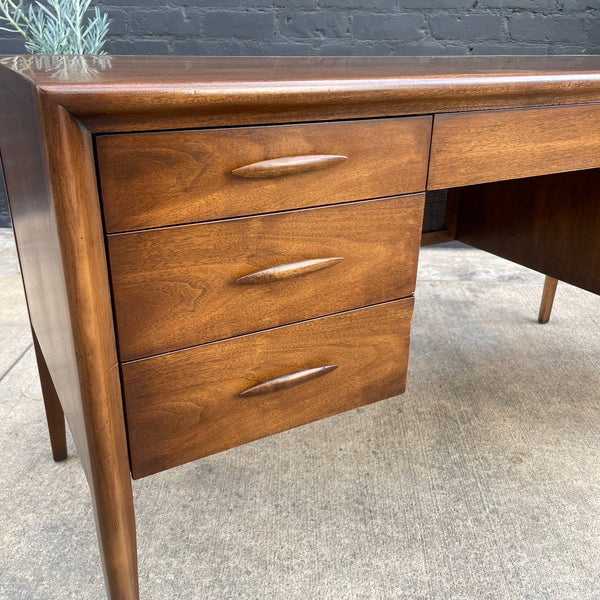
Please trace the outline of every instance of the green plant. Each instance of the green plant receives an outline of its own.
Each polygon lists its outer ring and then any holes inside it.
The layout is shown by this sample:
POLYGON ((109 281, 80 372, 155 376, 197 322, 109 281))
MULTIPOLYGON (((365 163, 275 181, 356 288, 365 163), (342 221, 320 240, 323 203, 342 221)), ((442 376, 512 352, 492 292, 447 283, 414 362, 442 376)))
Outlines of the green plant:
POLYGON ((104 54, 103 49, 109 27, 108 16, 96 7, 93 16, 86 18, 92 0, 37 0, 26 7, 23 0, 0 0, 0 30, 15 32, 24 37, 26 50, 33 54, 70 55, 93 55, 104 54))

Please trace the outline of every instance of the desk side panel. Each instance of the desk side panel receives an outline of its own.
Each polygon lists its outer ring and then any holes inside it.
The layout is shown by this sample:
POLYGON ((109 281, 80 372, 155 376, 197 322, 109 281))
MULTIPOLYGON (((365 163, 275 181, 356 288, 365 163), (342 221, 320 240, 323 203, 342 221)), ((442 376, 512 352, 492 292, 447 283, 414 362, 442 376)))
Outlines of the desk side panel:
POLYGON ((46 159, 44 155, 37 95, 35 89, 4 71, 0 87, 0 147, 14 231, 17 244, 30 318, 54 384, 57 390, 84 466, 89 468, 89 457, 81 408, 81 396, 67 291, 59 238, 46 159))
POLYGON ((78 449, 91 490, 109 599, 138 600, 135 524, 124 420, 105 252, 91 136, 65 109, 54 103, 20 77, 0 68, 0 143, 11 210, 32 325, 78 449))

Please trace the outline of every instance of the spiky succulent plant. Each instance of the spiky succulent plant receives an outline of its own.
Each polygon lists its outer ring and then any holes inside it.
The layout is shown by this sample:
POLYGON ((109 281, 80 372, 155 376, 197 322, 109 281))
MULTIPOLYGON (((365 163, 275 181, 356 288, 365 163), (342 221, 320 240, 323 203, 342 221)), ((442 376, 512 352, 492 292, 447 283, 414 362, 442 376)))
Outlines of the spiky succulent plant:
POLYGON ((24 39, 27 52, 34 54, 69 55, 97 55, 106 53, 103 50, 109 27, 108 16, 96 7, 92 15, 88 16, 91 0, 37 0, 26 5, 24 0, 0 0, 0 30, 19 33, 24 39))

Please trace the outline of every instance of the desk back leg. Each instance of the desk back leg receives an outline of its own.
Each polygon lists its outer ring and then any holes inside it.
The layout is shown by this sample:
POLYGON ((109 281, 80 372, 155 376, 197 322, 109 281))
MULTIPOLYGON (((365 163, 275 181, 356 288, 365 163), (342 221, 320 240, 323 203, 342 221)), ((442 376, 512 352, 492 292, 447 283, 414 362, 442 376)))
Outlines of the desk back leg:
POLYGON ((544 286, 538 319, 538 323, 545 324, 549 322, 553 306, 558 280, 549 276, 546 276, 544 286))
POLYGON ((32 329, 34 346, 39 375, 49 432, 51 447, 54 460, 58 462, 67 458, 66 430, 64 413, 62 408, 47 366, 46 362, 39 345, 35 332, 32 329))

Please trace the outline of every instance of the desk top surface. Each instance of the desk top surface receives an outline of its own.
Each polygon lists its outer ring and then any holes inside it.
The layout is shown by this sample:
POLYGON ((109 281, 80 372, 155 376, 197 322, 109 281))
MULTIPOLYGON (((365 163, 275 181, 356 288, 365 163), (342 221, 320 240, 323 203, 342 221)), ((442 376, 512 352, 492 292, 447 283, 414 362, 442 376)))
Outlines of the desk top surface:
POLYGON ((568 76, 573 79, 592 78, 600 84, 600 55, 582 56, 491 56, 381 57, 305 57, 137 56, 71 57, 25 56, 0 58, 0 63, 18 72, 43 88, 54 89, 69 87, 126 86, 146 86, 169 85, 177 86, 234 85, 259 82, 320 83, 361 80, 368 82, 387 80, 408 85, 411 80, 494 79, 504 80, 516 78, 535 80, 568 76))
POLYGON ((326 119, 324 105, 335 106, 335 118, 466 110, 580 103, 600 101, 600 55, 583 56, 345 57, 218 57, 140 56, 69 57, 27 56, 0 57, 0 83, 7 82, 17 73, 22 83, 27 82, 41 90, 98 130, 110 128, 106 120, 127 121, 135 130, 149 125, 140 115, 168 113, 173 117, 177 115, 233 113, 241 109, 274 118, 283 112, 319 109, 326 119), (380 110, 365 110, 378 104, 380 110))

